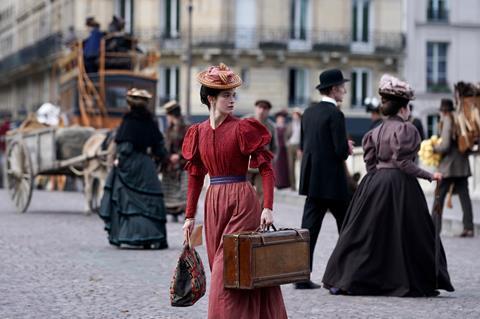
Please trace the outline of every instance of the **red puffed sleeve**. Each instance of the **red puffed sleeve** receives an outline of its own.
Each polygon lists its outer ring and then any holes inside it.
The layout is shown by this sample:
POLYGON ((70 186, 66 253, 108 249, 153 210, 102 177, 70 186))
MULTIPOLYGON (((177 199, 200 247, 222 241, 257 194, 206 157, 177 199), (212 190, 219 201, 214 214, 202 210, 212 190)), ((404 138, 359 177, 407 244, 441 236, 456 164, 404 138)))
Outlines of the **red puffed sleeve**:
POLYGON ((198 148, 198 123, 189 128, 185 136, 182 147, 183 156, 187 162, 184 169, 188 171, 188 188, 187 195, 186 218, 191 218, 195 217, 198 201, 203 185, 205 176, 207 171, 201 160, 198 148))
POLYGON ((250 118, 239 121, 237 137, 238 136, 241 153, 250 156, 250 168, 258 168, 262 177, 264 196, 263 208, 273 209, 274 172, 273 174, 272 164, 273 154, 266 149, 271 139, 271 135, 265 126, 255 119, 250 118))

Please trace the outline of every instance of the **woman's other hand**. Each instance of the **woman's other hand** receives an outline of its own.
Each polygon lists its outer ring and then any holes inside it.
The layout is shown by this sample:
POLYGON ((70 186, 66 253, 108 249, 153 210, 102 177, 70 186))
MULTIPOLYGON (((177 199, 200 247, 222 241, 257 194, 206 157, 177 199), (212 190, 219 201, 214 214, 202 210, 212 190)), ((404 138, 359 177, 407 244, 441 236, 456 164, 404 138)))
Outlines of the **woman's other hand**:
POLYGON ((435 172, 434 174, 433 172, 433 176, 432 179, 437 181, 441 181, 443 177, 443 175, 439 172, 435 172))
POLYGON ((264 208, 261 215, 260 226, 262 230, 265 230, 267 227, 272 225, 273 223, 273 213, 271 209, 265 208, 264 208))

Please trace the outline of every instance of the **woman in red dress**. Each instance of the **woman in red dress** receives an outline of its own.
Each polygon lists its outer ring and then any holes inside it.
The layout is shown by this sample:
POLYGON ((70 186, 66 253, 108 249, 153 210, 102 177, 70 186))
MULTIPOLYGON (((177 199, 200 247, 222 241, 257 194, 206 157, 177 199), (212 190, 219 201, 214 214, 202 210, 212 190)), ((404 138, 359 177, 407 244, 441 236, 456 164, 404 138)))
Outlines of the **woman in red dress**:
POLYGON ((267 129, 255 119, 239 119, 231 115, 234 109, 235 99, 235 88, 241 85, 242 79, 222 63, 218 66, 212 66, 198 75, 197 79, 202 85, 200 92, 201 102, 209 108, 209 119, 201 123, 193 125, 188 130, 183 143, 183 156, 188 161, 186 167, 189 173, 186 218, 183 232, 191 232, 194 226, 198 199, 203 186, 204 178, 208 172, 210 179, 210 185, 206 193, 204 218, 206 243, 209 264, 211 271, 211 281, 209 297, 208 318, 282 319, 287 317, 280 287, 271 287, 252 290, 243 290, 225 289, 223 282, 223 235, 243 231, 253 231, 260 226, 265 227, 273 223, 272 211, 274 178, 271 163, 273 155, 265 149, 271 138, 267 129), (250 167, 258 168, 262 177, 264 192, 264 208, 262 212, 254 188, 245 180, 250 158, 250 167))

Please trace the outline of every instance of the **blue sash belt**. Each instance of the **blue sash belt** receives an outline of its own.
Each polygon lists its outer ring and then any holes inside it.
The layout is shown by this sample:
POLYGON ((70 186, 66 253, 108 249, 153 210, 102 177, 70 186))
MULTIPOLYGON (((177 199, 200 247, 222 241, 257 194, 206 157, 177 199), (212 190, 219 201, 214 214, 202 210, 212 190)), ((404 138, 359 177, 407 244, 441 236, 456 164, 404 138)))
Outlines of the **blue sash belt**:
POLYGON ((245 182, 246 180, 246 176, 211 176, 210 179, 210 184, 212 185, 223 184, 234 183, 245 182))

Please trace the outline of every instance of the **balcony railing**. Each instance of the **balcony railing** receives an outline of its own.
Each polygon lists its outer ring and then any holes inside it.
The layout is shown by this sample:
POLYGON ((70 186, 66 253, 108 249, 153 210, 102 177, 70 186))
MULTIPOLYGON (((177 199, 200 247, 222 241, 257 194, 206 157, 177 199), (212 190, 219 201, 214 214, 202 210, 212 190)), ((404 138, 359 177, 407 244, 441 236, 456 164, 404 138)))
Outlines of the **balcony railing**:
POLYGON ((33 63, 40 63, 53 54, 61 50, 62 46, 62 39, 60 33, 56 33, 48 36, 40 40, 35 43, 7 56, 0 60, 0 73, 4 73, 9 72, 19 67, 29 65, 33 63))
MULTIPOLYGON (((305 36, 296 38, 291 36, 293 34, 289 28, 275 28, 260 27, 256 28, 224 28, 220 31, 204 28, 194 28, 192 36, 192 41, 194 48, 246 49, 283 50, 289 50, 322 51, 350 51, 355 52, 355 46, 359 43, 352 40, 352 34, 350 30, 338 31, 329 31, 310 29, 303 33, 297 33, 305 36)), ((383 52, 396 53, 400 53, 405 47, 405 38, 403 33, 374 31, 369 33, 369 42, 360 42, 371 49, 366 51, 381 53, 383 52)), ((145 37, 158 41, 161 49, 171 50, 180 49, 185 49, 187 45, 186 41, 187 37, 180 33, 178 38, 172 38, 159 32, 145 31, 140 31, 135 33, 142 38, 145 37)))
POLYGON ((430 8, 428 9, 427 10, 427 20, 431 22, 448 22, 449 18, 449 11, 445 9, 434 9, 430 8))

